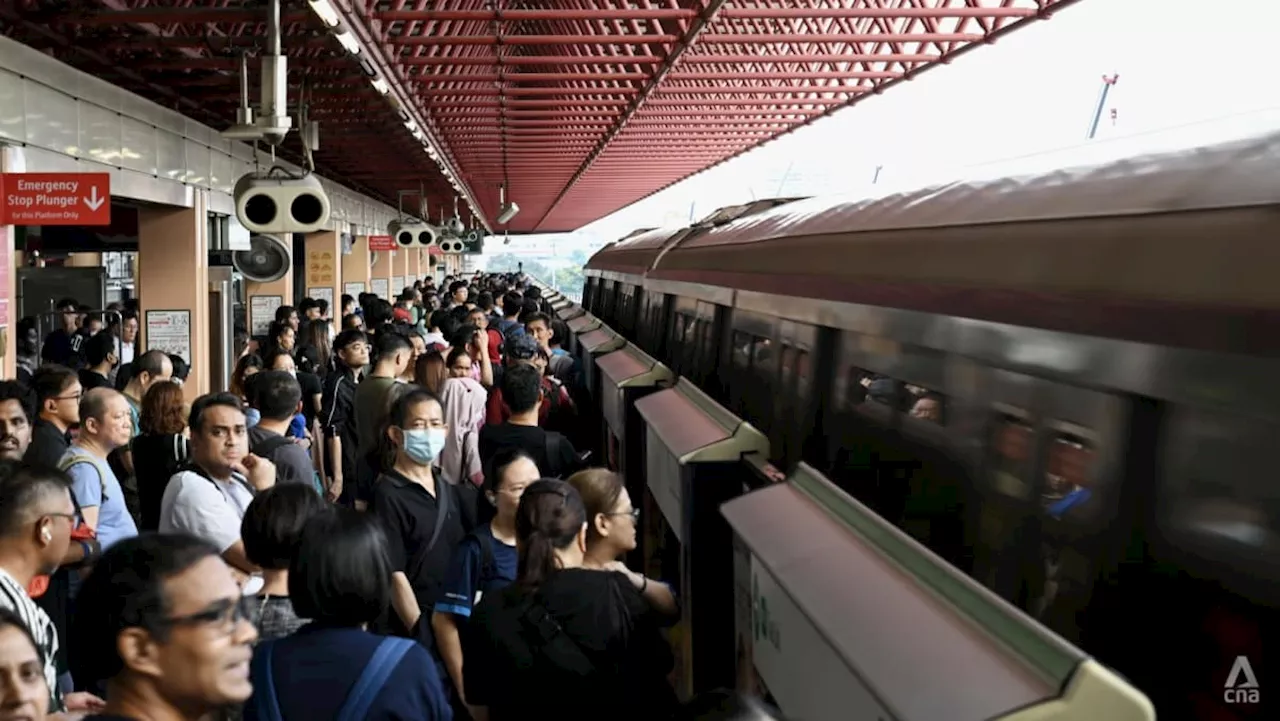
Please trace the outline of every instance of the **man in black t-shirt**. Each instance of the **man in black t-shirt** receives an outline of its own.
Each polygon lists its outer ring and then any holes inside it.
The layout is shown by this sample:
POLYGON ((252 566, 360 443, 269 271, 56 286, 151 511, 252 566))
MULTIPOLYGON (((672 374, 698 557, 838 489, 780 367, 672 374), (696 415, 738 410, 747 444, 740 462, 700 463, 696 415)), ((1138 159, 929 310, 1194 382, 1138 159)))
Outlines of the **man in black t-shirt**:
POLYGON ((543 476, 547 478, 564 478, 578 470, 581 464, 571 443, 561 434, 544 430, 538 426, 539 410, 543 393, 540 371, 531 365, 521 363, 507 369, 502 380, 501 390, 503 399, 511 413, 507 421, 501 424, 484 426, 479 433, 479 450, 482 462, 486 467, 495 454, 504 448, 520 448, 531 455, 543 476))
POLYGON ((41 352, 41 358, 44 363, 62 365, 75 369, 81 366, 78 351, 79 310, 77 301, 70 298, 64 298, 57 303, 56 309, 59 314, 60 327, 49 333, 44 340, 41 352))

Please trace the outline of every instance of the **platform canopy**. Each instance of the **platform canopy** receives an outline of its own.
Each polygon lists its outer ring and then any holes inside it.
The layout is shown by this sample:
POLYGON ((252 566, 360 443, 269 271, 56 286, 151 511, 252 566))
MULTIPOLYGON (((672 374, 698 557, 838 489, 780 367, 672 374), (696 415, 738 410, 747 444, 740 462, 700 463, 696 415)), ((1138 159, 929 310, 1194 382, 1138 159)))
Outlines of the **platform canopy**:
MULTIPOLYGON (((761 144, 1071 4, 1074 0, 283 0, 284 49, 290 55, 291 103, 303 96, 321 129, 320 172, 394 205, 399 191, 426 188, 432 220, 459 195, 464 219, 472 206, 495 231, 501 190, 522 209, 507 228, 513 232, 569 231, 761 144)), ((22 42, 41 48, 77 67, 221 129, 234 122, 239 93, 239 57, 248 52, 256 102, 257 64, 253 58, 266 52, 267 0, 18 0, 0 5, 0 28, 22 42)), ((295 134, 286 145, 295 160, 301 147, 295 134)))

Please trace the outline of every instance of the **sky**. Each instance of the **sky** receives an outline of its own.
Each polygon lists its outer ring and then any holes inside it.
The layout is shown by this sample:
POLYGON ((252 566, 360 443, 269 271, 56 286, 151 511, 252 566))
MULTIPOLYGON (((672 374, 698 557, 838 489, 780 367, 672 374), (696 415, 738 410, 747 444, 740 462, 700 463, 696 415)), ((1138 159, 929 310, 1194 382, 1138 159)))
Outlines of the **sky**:
POLYGON ((686 223, 724 206, 759 198, 844 192, 864 194, 979 175, 1047 170, 1159 147, 1192 145, 1280 127, 1280 83, 1274 79, 1274 29, 1280 16, 1278 0, 1082 0, 1046 22, 1038 22, 905 83, 636 203, 577 231, 583 242, 598 245, 624 236, 637 228, 686 223), (1095 140, 1085 143, 1104 75, 1119 74, 1095 140), (877 188, 871 185, 877 166, 881 166, 877 188))

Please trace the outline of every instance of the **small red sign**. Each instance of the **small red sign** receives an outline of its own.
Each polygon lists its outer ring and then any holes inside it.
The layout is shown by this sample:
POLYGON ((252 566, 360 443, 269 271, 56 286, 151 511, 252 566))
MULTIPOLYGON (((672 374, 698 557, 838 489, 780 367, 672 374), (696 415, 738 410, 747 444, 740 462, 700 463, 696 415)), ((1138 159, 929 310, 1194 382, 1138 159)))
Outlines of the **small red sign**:
POLYGON ((397 249, 397 245, 392 235, 370 235, 368 239, 369 250, 374 251, 393 251, 397 249))
POLYGON ((0 175, 0 224, 48 226, 59 225, 81 225, 92 226, 111 225, 110 175, 106 173, 10 173, 0 175))
POLYGON ((428 247, 428 252, 429 256, 443 256, 445 251, 437 245, 434 244, 428 247))

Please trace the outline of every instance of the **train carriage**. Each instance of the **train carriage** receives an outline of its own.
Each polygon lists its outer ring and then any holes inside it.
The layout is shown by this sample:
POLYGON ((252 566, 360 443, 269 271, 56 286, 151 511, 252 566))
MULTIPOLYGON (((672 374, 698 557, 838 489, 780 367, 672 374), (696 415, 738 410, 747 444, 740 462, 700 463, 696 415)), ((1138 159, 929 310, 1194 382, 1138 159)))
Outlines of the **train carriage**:
POLYGON ((1280 224, 1280 133, 1046 175, 952 184, 869 199, 817 198, 729 212, 684 230, 649 231, 647 261, 617 242, 587 263, 592 311, 605 317, 626 288, 642 297, 633 340, 769 436, 772 460, 788 467, 805 460, 864 503, 989 588, 1127 675, 1164 709, 1187 710, 1197 703, 1220 708, 1225 677, 1237 655, 1261 659, 1261 639, 1274 637, 1280 594, 1280 487, 1269 480, 1267 451, 1280 440, 1280 286, 1274 282, 1280 224))

